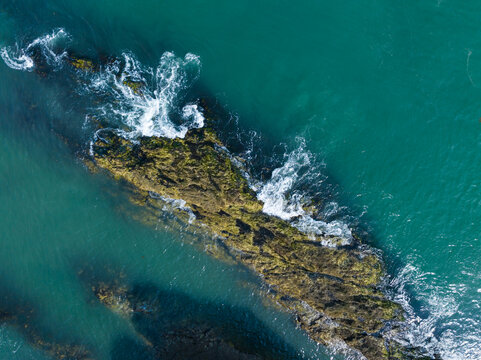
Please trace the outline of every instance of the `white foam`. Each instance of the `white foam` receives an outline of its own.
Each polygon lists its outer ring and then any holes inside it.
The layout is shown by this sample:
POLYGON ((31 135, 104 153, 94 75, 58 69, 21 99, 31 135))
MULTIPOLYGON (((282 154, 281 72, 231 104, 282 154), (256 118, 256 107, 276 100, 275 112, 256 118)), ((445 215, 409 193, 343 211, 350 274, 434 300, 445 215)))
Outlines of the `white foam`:
POLYGON ((63 28, 54 30, 51 34, 47 34, 36 39, 31 43, 27 47, 26 51, 27 53, 32 49, 37 46, 39 46, 45 58, 50 65, 60 65, 62 60, 67 56, 67 51, 62 51, 61 53, 57 53, 53 50, 53 46, 61 39, 65 39, 69 40, 70 36, 63 28))
MULTIPOLYGON (((463 360, 476 360, 481 359, 481 325, 479 317, 466 318, 460 314, 460 304, 468 287, 462 284, 446 284, 433 273, 424 272, 411 263, 420 262, 415 259, 402 268, 390 284, 396 291, 393 300, 401 304, 407 315, 404 331, 397 336, 398 340, 412 346, 425 349, 429 355, 439 354, 442 359, 463 360), (411 293, 415 294, 416 300, 422 303, 422 311, 429 315, 422 317, 413 309, 411 293), (414 292, 406 289, 411 288, 414 292)), ((476 309, 473 309, 473 314, 477 313, 476 309)))
POLYGON ((15 70, 19 70, 30 71, 34 69, 34 64, 33 59, 26 55, 23 49, 19 49, 15 51, 7 47, 3 47, 0 51, 0 55, 7 66, 15 70))
POLYGON ((303 214, 300 218, 293 222, 293 226, 315 239, 315 235, 322 236, 329 236, 334 238, 322 238, 321 243, 325 246, 345 246, 350 244, 352 240, 352 235, 348 225, 342 221, 336 220, 330 222, 326 222, 321 220, 317 220, 307 214, 303 214))
POLYGON ((124 133, 127 137, 134 139, 140 136, 155 136, 171 138, 183 138, 189 129, 204 127, 204 117, 197 104, 185 104, 179 111, 179 104, 181 100, 181 92, 187 89, 192 82, 197 78, 200 70, 200 61, 198 56, 189 53, 182 60, 169 51, 163 54, 156 69, 141 64, 132 54, 125 52, 123 56, 125 65, 121 71, 121 62, 116 62, 94 76, 88 89, 110 97, 107 103, 95 110, 110 117, 116 117, 120 123, 127 126, 129 130, 124 133), (129 86, 129 82, 137 82, 142 84, 140 89, 136 91, 129 86), (173 115, 183 122, 176 124, 172 119, 173 115))
POLYGON ((26 47, 22 47, 17 43, 14 48, 10 47, 4 47, 0 49, 0 55, 7 66, 16 70, 31 71, 35 68, 35 64, 32 58, 32 53, 35 48, 39 48, 43 57, 49 65, 60 65, 67 53, 64 51, 60 53, 56 53, 53 49, 53 47, 59 39, 67 39, 70 37, 64 29, 56 29, 51 34, 47 34, 37 38, 30 43, 26 47))
POLYGON ((182 114, 184 119, 187 120, 191 120, 192 127, 198 128, 202 128, 204 125, 205 118, 198 106, 197 104, 187 104, 182 110, 182 114))
POLYGON ((189 221, 188 219, 189 224, 191 224, 196 220, 196 216, 195 215, 190 207, 185 204, 187 204, 185 200, 181 199, 175 199, 162 196, 159 194, 150 191, 149 196, 154 199, 158 199, 161 200, 166 203, 167 206, 162 207, 164 211, 166 211, 174 209, 180 210, 188 214, 189 216, 189 221))
MULTIPOLYGON (((200 58, 188 52, 183 59, 177 57, 171 52, 164 52, 156 68, 145 66, 138 61, 133 54, 126 52, 123 55, 123 63, 117 61, 107 66, 98 73, 84 74, 88 81, 86 92, 92 91, 108 98, 95 111, 95 116, 102 115, 115 127, 122 128, 122 135, 131 139, 141 136, 155 136, 173 138, 179 137, 183 138, 189 129, 203 127, 205 119, 200 108, 197 104, 181 104, 182 97, 181 93, 198 77, 200 70, 200 58), (140 88, 136 90, 128 85, 132 83, 142 83, 140 88)), ((60 40, 70 39, 69 34, 63 29, 57 29, 50 33, 37 38, 23 48, 17 44, 15 48, 7 47, 0 48, 0 55, 7 66, 15 70, 32 71, 36 66, 33 58, 34 50, 36 55, 40 54, 46 63, 56 69, 62 66, 67 55, 67 51, 57 52, 54 48, 60 40)))
MULTIPOLYGON (((348 225, 338 220, 330 222, 326 222, 315 218, 307 211, 304 208, 309 201, 305 194, 294 190, 296 184, 303 176, 312 176, 308 168, 311 164, 312 154, 305 150, 305 140, 299 139, 300 144, 298 148, 287 155, 287 159, 283 166, 275 169, 272 173, 271 179, 263 184, 254 186, 258 188, 257 197, 264 203, 263 210, 267 214, 281 218, 281 219, 291 221, 292 225, 315 239, 319 236, 332 236, 336 239, 323 238, 321 241, 323 245, 330 246, 349 245, 352 240, 352 235, 348 225), (300 176, 301 170, 304 170, 304 175, 300 176)), ((333 207, 329 208, 330 215, 332 215, 333 207)))
POLYGON ((277 168, 272 172, 271 179, 264 184, 260 189, 257 197, 264 203, 263 210, 267 214, 275 216, 285 220, 289 220, 305 213, 301 204, 302 196, 297 193, 292 194, 288 200, 285 195, 292 189, 299 176, 299 170, 303 167, 308 166, 310 162, 309 154, 304 151, 303 143, 299 148, 288 155, 287 160, 282 167, 277 168))

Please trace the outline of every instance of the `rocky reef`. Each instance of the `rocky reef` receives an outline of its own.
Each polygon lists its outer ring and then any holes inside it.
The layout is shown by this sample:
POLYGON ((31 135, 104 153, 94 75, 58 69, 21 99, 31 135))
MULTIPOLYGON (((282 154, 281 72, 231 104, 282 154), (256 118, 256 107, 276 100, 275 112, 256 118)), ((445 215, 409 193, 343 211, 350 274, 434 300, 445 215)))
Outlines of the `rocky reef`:
POLYGON ((68 63, 73 67, 73 68, 84 71, 96 71, 98 70, 98 66, 96 66, 92 60, 78 57, 71 55, 67 58, 68 63))
POLYGON ((44 331, 39 325, 35 308, 29 304, 23 302, 17 298, 4 296, 0 304, 0 325, 5 324, 22 334, 27 342, 33 347, 40 350, 53 359, 64 360, 92 360, 95 358, 90 350, 84 345, 75 340, 71 339, 61 340, 44 331))
MULTIPOLYGON (((383 274, 382 264, 378 257, 354 247, 326 247, 321 245, 322 237, 312 239, 282 219, 262 213, 263 203, 258 200, 241 171, 235 164, 212 129, 190 129, 183 139, 144 137, 134 143, 123 138, 110 131, 104 131, 92 148, 95 164, 111 173, 117 179, 121 179, 132 185, 138 199, 146 206, 161 209, 165 201, 181 200, 183 208, 195 215, 194 225, 220 238, 235 258, 258 273, 269 287, 276 301, 294 313, 301 327, 315 340, 323 344, 344 343, 363 354, 367 359, 387 359, 418 358, 407 352, 387 335, 395 323, 403 320, 402 310, 399 305, 387 299, 379 289, 383 274)), ((192 221, 191 217, 184 217, 185 221, 192 221)))
POLYGON ((127 274, 114 270, 108 266, 93 267, 89 264, 79 271, 79 276, 88 293, 94 295, 93 301, 99 302, 124 319, 130 324, 133 334, 121 335, 112 348, 111 358, 115 360, 126 359, 154 360, 159 359, 196 359, 269 360, 296 359, 300 357, 273 332, 264 325, 249 310, 213 302, 201 302, 183 293, 159 288, 153 284, 130 281, 127 274))

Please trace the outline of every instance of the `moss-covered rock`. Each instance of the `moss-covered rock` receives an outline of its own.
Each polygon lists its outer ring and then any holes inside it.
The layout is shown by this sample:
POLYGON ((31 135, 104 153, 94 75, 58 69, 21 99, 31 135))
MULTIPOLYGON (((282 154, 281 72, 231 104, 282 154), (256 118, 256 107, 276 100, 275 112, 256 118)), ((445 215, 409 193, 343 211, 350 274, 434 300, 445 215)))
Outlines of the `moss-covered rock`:
POLYGON ((196 217, 196 222, 208 231, 222 237, 222 241, 239 261, 255 270, 272 290, 276 301, 296 314, 298 322, 314 340, 327 345, 341 340, 352 348, 358 350, 369 359, 382 359, 397 358, 391 349, 400 348, 385 337, 385 323, 403 320, 402 310, 399 305, 388 300, 378 288, 383 274, 382 264, 376 256, 354 248, 330 248, 321 246, 321 238, 313 240, 284 220, 262 213, 263 205, 249 187, 248 182, 226 153, 217 149, 222 145, 212 129, 195 129, 188 132, 184 139, 142 138, 134 144, 113 133, 103 134, 94 147, 94 158, 97 165, 107 170, 117 179, 124 179, 135 187, 137 194, 144 197, 144 203, 156 207, 150 198, 182 199, 196 217))
MULTIPOLYGON (((370 359, 406 359, 421 358, 417 350, 403 347, 389 336, 396 323, 403 320, 402 307, 386 298, 379 288, 383 273, 382 264, 376 256, 354 247, 329 248, 321 246, 322 240, 336 244, 340 238, 318 238, 314 240, 285 221, 262 212, 263 205, 249 187, 248 182, 225 151, 218 151, 223 146, 213 130, 206 128, 189 130, 184 139, 142 138, 135 142, 130 142, 112 132, 105 131, 93 147, 95 165, 111 173, 115 178, 127 181, 132 191, 132 201, 144 208, 139 220, 155 225, 155 216, 164 209, 165 203, 182 200, 182 209, 189 209, 190 214, 177 210, 179 221, 199 228, 223 242, 221 247, 214 239, 205 246, 216 257, 234 258, 254 270, 266 282, 277 303, 294 313, 301 327, 315 340, 324 344, 332 344, 341 341, 370 359), (192 215, 195 215, 196 221, 191 225, 192 215)), ((97 299, 122 316, 131 317, 134 310, 124 287, 108 287, 104 284, 94 289, 97 299)), ((67 62, 75 70, 88 73, 100 70, 99 64, 85 58, 69 55, 67 62)), ((127 79, 122 83, 140 96, 145 86, 143 82, 127 79)), ((38 73, 44 76, 47 72, 39 53, 34 59, 38 73)), ((63 346, 67 353, 75 351, 63 346)), ((46 346, 54 350, 56 345, 46 346)))
MULTIPOLYGON (((277 302, 294 313, 301 327, 315 340, 326 345, 341 341, 371 359, 407 359, 418 358, 416 350, 409 351, 386 336, 388 327, 392 331, 393 326, 385 326, 403 320, 402 310, 399 305, 388 300, 379 288, 383 273, 382 265, 379 259, 374 255, 353 247, 330 248, 321 246, 323 238, 313 240, 284 220, 262 213, 263 205, 249 187, 247 181, 225 152, 218 149, 223 146, 213 130, 206 128, 189 130, 184 139, 142 138, 134 143, 126 140, 112 132, 104 134, 94 145, 94 161, 96 165, 107 170, 117 179, 122 179, 131 184, 133 202, 145 208, 139 220, 155 225, 156 214, 163 209, 168 199, 185 201, 184 207, 190 209, 201 229, 221 238, 225 247, 217 247, 215 241, 206 245, 214 256, 226 258, 225 248, 229 250, 229 255, 251 268, 263 278, 277 302)), ((98 295, 106 305, 115 311, 125 315, 129 314, 129 303, 111 293, 103 293, 99 290, 98 295)), ((87 59, 70 56, 68 62, 75 69, 87 72, 96 71, 97 65, 87 59)), ((122 82, 136 94, 141 95, 145 83, 128 79, 122 82)), ((179 220, 190 224, 192 217, 178 210, 179 220)), ((337 244, 339 239, 328 238, 329 243, 337 244)))
POLYGON ((138 81, 127 79, 123 81, 123 85, 127 86, 128 87, 137 95, 142 95, 142 90, 145 86, 145 83, 141 81, 138 81))
POLYGON ((74 56, 69 56, 67 59, 68 63, 73 67, 78 70, 91 72, 96 70, 97 69, 97 65, 92 61, 88 59, 74 56))

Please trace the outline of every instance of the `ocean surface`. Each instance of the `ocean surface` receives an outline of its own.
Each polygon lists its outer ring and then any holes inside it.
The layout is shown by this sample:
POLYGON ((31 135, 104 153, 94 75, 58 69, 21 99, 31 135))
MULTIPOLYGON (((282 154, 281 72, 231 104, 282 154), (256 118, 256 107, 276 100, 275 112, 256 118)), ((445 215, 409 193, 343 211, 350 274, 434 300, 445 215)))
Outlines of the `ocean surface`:
MULTIPOLYGON (((246 159, 265 212, 296 221, 295 225, 308 231, 344 235, 359 234, 382 255, 387 268, 386 291, 406 308, 408 328, 404 337, 411 343, 445 359, 481 359, 481 54, 480 1, 431 0, 394 2, 377 0, 357 1, 186 1, 0 0, 0 243, 0 306, 18 305, 34 309, 31 321, 37 332, 54 341, 84 344, 100 359, 142 359, 132 349, 117 350, 122 338, 135 335, 126 320, 92 301, 78 273, 86 266, 120 268, 130 283, 150 283, 171 299, 184 299, 185 317, 196 316, 196 304, 226 322, 241 318, 249 321, 234 321, 232 326, 251 334, 252 352, 260 351, 255 344, 269 344, 275 358, 325 359, 356 357, 315 345, 295 324, 293 317, 266 301, 266 290, 254 275, 242 267, 218 261, 199 249, 197 235, 171 227, 168 213, 155 228, 144 226, 132 216, 138 209, 129 204, 122 187, 104 175, 90 173, 82 161, 95 137, 98 120, 132 139, 142 135, 182 137, 188 129, 206 125, 198 99, 209 98, 225 110, 215 125, 230 150, 246 159), (116 58, 125 60, 124 77, 148 83, 147 97, 134 96, 114 75, 116 68, 105 68, 98 74, 78 75, 65 65, 64 49, 93 59, 116 58), (308 200, 314 201, 323 221, 312 219, 301 206, 308 200), (33 56, 41 59, 45 72, 35 68, 33 56)), ((0 324, 0 360, 49 359, 47 354, 31 344, 23 328, 0 324)), ((179 310, 168 307, 177 301, 166 301, 166 315, 179 310)))

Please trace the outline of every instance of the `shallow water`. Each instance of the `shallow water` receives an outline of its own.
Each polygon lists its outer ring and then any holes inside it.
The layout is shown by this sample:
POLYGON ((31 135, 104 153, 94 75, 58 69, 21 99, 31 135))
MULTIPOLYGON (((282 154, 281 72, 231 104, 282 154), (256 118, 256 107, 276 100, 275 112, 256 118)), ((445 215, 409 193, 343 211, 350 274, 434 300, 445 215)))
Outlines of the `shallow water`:
MULTIPOLYGON (((170 50, 182 59, 188 52, 200 57, 199 75, 195 83, 192 74, 184 91, 176 95, 168 112, 173 122, 182 122, 181 109, 201 97, 215 98, 227 111, 223 135, 234 151, 247 158, 262 187, 271 177, 271 172, 289 162, 289 154, 302 153, 298 160, 309 158, 309 167, 296 166, 296 179, 286 170, 282 181, 270 183, 288 188, 280 203, 298 196, 324 200, 320 210, 337 230, 345 224, 366 233, 371 244, 382 250, 391 278, 393 297, 404 303, 410 315, 412 341, 442 354, 444 359, 477 359, 481 357, 481 251, 478 222, 481 214, 479 185, 480 161, 481 36, 477 28, 481 6, 477 2, 415 1, 393 4, 381 1, 333 3, 324 2, 246 1, 231 3, 216 1, 173 2, 83 1, 0 1, 0 46, 26 46, 37 38, 62 27, 70 36, 68 46, 91 57, 131 54, 146 68, 156 69, 163 54, 170 50)), ((92 176, 78 159, 75 149, 88 147, 94 125, 85 120, 87 115, 98 115, 104 103, 81 92, 86 89, 65 80, 65 68, 43 78, 30 71, 15 71, 0 62, 0 147, 1 224, 0 283, 4 292, 35 306, 38 316, 36 322, 43 332, 89 345, 100 356, 108 358, 117 337, 132 330, 121 318, 85 300, 85 290, 77 276, 78 267, 87 262, 122 266, 131 281, 148 281, 165 290, 180 292, 200 301, 222 303, 249 311, 276 335, 270 335, 283 351, 289 347, 308 358, 326 358, 282 311, 266 305, 256 279, 244 270, 216 261, 193 246, 189 234, 145 228, 122 210, 127 202, 113 182, 101 176, 92 176), (74 146, 64 144, 57 134, 73 139, 74 146)), ((28 346, 15 329, 3 327, 0 331, 0 355, 6 359, 40 358, 37 350, 28 346)), ((273 200, 271 211, 298 212, 295 201, 282 208, 273 200)), ((112 126, 121 127, 126 118, 121 115, 112 126)))

